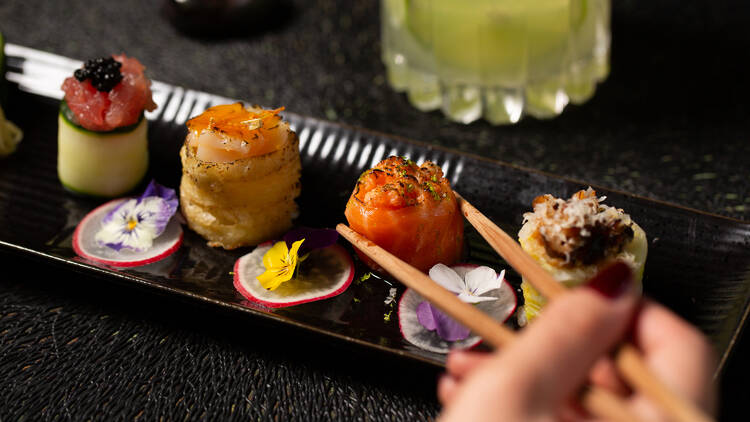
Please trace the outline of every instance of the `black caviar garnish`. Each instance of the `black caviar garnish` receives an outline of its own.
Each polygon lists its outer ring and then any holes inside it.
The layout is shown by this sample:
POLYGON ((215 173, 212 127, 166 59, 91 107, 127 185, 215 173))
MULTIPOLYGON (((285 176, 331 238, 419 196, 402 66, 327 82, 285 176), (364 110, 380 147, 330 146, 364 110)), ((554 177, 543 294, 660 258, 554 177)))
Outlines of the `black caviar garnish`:
POLYGON ((86 61, 84 67, 75 71, 74 76, 78 81, 82 82, 89 78, 94 87, 99 91, 104 92, 109 92, 121 81, 123 77, 120 70, 122 64, 111 57, 103 57, 86 61))

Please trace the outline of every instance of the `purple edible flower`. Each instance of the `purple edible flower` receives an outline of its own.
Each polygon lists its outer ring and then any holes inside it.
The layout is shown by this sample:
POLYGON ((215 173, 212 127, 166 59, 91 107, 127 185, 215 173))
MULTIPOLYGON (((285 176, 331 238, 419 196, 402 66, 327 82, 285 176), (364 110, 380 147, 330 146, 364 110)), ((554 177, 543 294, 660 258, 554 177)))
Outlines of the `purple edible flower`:
POLYGON ((155 182, 153 179, 146 188, 144 192, 138 199, 140 201, 148 197, 159 197, 165 200, 170 208, 170 211, 173 215, 176 211, 178 206, 178 199, 175 190, 166 187, 155 182))
POLYGON ((338 233, 332 229, 317 229, 305 227, 298 227, 300 228, 293 229, 283 236, 283 240, 287 243, 287 248, 291 248, 292 244, 296 241, 304 239, 298 253, 299 256, 304 256, 313 250, 327 247, 335 244, 338 238, 338 233))
POLYGON ((125 200, 108 213, 102 220, 102 226, 95 238, 98 243, 118 251, 124 248, 138 252, 147 250, 152 246, 153 240, 163 232, 171 218, 177 210, 178 202, 175 191, 151 181, 143 194, 138 198, 125 200))
POLYGON ((427 301, 423 301, 418 306, 416 312, 419 321, 422 326, 429 331, 436 331, 439 337, 450 342, 466 339, 470 335, 470 330, 443 313, 438 309, 434 307, 427 301))

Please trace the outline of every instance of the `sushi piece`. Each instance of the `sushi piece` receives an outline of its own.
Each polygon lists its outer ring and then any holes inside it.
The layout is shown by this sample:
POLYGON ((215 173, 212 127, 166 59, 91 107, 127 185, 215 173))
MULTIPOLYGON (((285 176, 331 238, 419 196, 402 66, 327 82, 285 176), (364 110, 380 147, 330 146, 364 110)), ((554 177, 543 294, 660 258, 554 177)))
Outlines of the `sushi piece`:
MULTIPOLYGON (((537 197, 533 202, 533 212, 524 213, 524 223, 518 234, 521 247, 558 281, 569 287, 580 285, 606 266, 617 260, 625 261, 631 268, 640 290, 648 247, 645 232, 622 210, 603 204, 605 197, 597 197, 595 191, 590 188, 576 192, 569 200, 556 198, 548 194, 537 197)), ((524 308, 526 319, 530 321, 536 316, 546 301, 524 278, 521 285, 525 300, 524 308)))
POLYGON ((119 196, 133 189, 144 178, 148 165, 147 136, 147 122, 144 116, 144 110, 151 111, 156 108, 150 88, 150 82, 144 75, 144 67, 137 59, 120 55, 90 60, 85 63, 84 67, 75 71, 74 76, 66 78, 62 86, 65 95, 60 107, 58 139, 58 175, 61 182, 67 189, 77 193, 105 197, 119 196))
MULTIPOLYGON (((346 206, 345 215, 351 228, 401 259, 424 272, 437 263, 448 265, 456 263, 462 252, 464 223, 453 192, 440 167, 428 160, 420 166, 404 157, 391 156, 361 175, 346 206)), ((382 271, 377 265, 363 254, 357 251, 361 259, 375 270, 382 271)))
POLYGON ((237 103, 212 107, 186 123, 189 131, 180 153, 182 164, 182 177, 180 187, 181 208, 190 228, 208 240, 210 246, 228 249, 259 244, 279 236, 289 229, 298 212, 295 200, 302 190, 299 181, 301 169, 298 137, 278 113, 284 109, 268 110, 237 103))

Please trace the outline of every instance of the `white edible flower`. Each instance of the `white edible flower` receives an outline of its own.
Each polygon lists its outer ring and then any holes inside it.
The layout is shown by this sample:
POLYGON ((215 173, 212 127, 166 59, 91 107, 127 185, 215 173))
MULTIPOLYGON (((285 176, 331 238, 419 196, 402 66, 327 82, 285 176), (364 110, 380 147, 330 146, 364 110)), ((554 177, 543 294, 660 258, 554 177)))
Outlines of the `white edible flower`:
POLYGON ((496 297, 482 296, 484 294, 492 290, 500 288, 505 274, 505 269, 499 275, 491 268, 484 266, 477 267, 467 272, 463 278, 454 270, 447 266, 442 264, 437 264, 430 269, 429 274, 430 278, 448 290, 458 295, 459 299, 468 303, 478 303, 484 301, 489 301, 496 300, 496 297))

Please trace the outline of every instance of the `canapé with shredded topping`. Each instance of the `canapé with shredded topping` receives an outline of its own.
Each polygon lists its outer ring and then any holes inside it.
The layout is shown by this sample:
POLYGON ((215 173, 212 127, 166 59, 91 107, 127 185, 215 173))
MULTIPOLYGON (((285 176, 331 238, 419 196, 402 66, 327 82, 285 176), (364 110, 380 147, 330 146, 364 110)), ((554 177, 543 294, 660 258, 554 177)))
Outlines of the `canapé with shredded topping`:
MULTIPOLYGON (((524 213, 524 222, 519 234, 519 240, 523 249, 529 254, 558 281, 568 286, 574 286, 583 283, 600 269, 615 260, 621 260, 630 265, 635 275, 638 287, 640 288, 647 252, 647 242, 645 232, 622 210, 603 204, 606 197, 597 197, 596 192, 590 188, 576 192, 570 199, 560 199, 548 194, 537 197, 533 202, 533 212, 524 213)), ((524 309, 526 318, 530 320, 535 317, 545 302, 540 294, 524 278, 522 285, 525 301, 524 309)))

